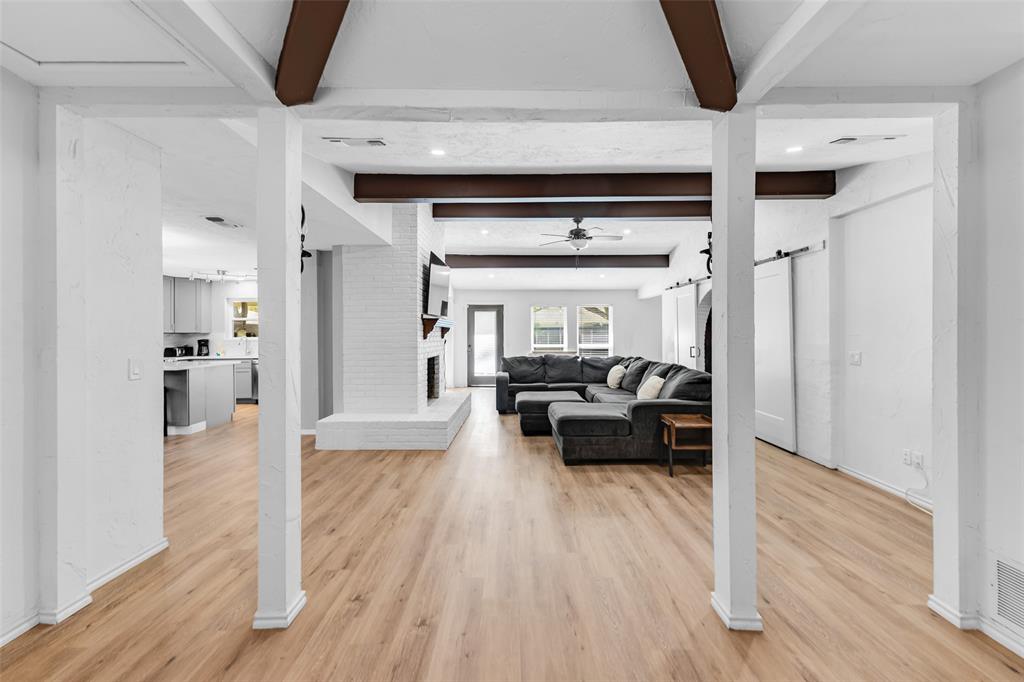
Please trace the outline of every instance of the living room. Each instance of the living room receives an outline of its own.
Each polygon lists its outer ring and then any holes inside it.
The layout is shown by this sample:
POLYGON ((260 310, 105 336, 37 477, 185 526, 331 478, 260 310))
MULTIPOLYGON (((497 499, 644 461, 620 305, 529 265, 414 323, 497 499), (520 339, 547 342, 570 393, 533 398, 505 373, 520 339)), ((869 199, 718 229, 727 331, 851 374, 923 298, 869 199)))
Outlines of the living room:
POLYGON ((1024 665, 1021 431, 1021 122, 1024 87, 1024 5, 1011 2, 843 2, 419 3, 181 0, 44 5, 1 0, 3 44, 3 555, 0 673, 13 678, 454 679, 1020 679, 1024 665), (202 431, 161 435, 160 276, 192 281, 221 261, 248 272, 244 298, 259 303, 236 316, 218 288, 227 327, 210 330, 213 354, 237 321, 259 370, 259 390, 202 431))

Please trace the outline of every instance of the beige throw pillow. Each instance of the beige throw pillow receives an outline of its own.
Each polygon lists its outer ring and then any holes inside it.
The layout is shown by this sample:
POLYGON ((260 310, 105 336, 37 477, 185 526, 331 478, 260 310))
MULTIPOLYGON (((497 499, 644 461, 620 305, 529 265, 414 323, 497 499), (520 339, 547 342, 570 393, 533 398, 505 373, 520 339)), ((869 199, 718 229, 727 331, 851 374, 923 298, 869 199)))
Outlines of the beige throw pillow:
POLYGON ((658 397, 665 380, 657 376, 651 376, 640 386, 637 392, 637 398, 644 400, 654 399, 658 397))
POLYGON ((626 368, 621 365, 614 365, 609 371, 607 378, 607 385, 611 388, 619 388, 622 380, 626 372, 626 368))

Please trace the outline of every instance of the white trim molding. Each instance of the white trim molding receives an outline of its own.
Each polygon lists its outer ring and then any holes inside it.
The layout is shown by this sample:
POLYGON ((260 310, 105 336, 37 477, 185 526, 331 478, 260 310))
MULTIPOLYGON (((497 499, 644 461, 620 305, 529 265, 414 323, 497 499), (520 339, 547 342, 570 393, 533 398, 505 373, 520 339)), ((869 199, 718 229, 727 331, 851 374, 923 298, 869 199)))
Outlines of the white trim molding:
POLYGON ((27 632, 40 623, 39 615, 36 611, 15 624, 0 636, 0 647, 4 646, 18 637, 27 632))
POLYGON ((49 625, 55 625, 65 620, 93 602, 91 595, 87 594, 78 600, 56 611, 39 611, 38 618, 39 623, 49 625))
POLYGON ((1024 640, 1021 636, 1005 627, 1004 625, 982 615, 979 619, 979 627, 980 631, 1017 655, 1024 658, 1024 640))
POLYGON ((253 625, 253 629, 281 629, 288 628, 306 604, 306 593, 304 590, 299 592, 294 602, 287 612, 282 614, 265 614, 257 613, 254 618, 253 625))
POLYGON ((918 495, 910 494, 908 490, 899 488, 874 477, 843 465, 839 465, 836 469, 840 472, 881 490, 910 502, 907 496, 911 497, 914 504, 931 512, 933 503, 929 500, 918 495))
POLYGON ((957 611, 942 601, 933 594, 928 597, 927 605, 934 612, 958 628, 964 630, 972 630, 979 629, 980 625, 980 617, 976 614, 957 611))
POLYGON ((712 592, 711 597, 711 604, 714 610, 729 630, 763 632, 763 621, 759 613, 755 611, 754 616, 750 617, 742 617, 730 615, 721 603, 716 593, 712 592))
POLYGON ((96 578, 88 582, 87 586, 90 592, 99 588, 150 558, 161 552, 169 547, 169 542, 167 538, 163 537, 157 542, 150 546, 118 565, 105 572, 96 578))
POLYGON ((207 430, 207 425, 206 421, 202 421, 186 426, 180 426, 168 425, 167 430, 168 436, 185 435, 190 435, 207 430))

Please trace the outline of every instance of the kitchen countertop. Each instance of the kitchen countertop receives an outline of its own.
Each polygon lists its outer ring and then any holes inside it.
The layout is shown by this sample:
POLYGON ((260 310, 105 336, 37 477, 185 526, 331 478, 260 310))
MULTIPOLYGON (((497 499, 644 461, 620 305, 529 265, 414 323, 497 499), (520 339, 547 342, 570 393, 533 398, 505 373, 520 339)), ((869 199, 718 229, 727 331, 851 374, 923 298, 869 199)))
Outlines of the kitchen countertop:
POLYGON ((163 365, 164 371, 184 371, 201 369, 216 366, 234 365, 241 364, 241 360, 221 358, 217 359, 195 358, 180 358, 178 359, 165 359, 163 365))
POLYGON ((178 361, 189 361, 193 362, 198 361, 248 361, 246 360, 254 361, 258 360, 260 356, 217 356, 184 356, 173 358, 165 358, 165 360, 178 361))

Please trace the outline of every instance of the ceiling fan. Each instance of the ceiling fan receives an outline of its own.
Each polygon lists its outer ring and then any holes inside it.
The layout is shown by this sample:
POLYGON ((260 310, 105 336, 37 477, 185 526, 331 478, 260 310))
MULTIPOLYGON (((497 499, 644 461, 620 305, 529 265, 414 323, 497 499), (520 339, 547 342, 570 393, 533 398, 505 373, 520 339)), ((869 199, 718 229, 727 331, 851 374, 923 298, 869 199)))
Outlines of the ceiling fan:
POLYGON ((580 227, 583 218, 577 217, 572 219, 576 227, 569 230, 568 235, 559 235, 542 233, 542 236, 550 236, 561 237, 560 239, 542 244, 539 246, 546 246, 551 244, 567 242, 573 249, 579 251, 585 249, 589 245, 590 241, 597 239, 602 240, 618 241, 624 238, 620 235, 591 235, 590 232, 604 229, 600 227, 593 227, 587 229, 580 227))

